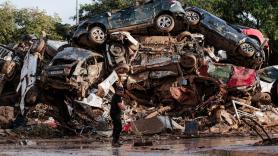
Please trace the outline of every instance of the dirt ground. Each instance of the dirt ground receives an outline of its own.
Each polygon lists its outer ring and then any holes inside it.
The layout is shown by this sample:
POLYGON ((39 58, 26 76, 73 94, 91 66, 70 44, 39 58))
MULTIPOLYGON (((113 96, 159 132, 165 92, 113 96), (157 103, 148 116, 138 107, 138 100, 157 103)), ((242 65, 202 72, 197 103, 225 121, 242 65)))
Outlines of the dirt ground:
POLYGON ((253 144, 259 140, 258 138, 246 137, 211 138, 200 138, 182 139, 178 137, 176 139, 172 138, 171 140, 163 139, 153 142, 154 146, 144 147, 133 147, 133 138, 126 139, 123 146, 119 148, 112 148, 108 139, 104 140, 100 139, 96 141, 97 137, 93 139, 83 138, 68 139, 70 138, 61 139, 41 140, 42 139, 26 140, 21 140, 17 141, 11 140, 0 140, 0 155, 8 156, 9 155, 31 156, 36 155, 56 156, 73 155, 80 155, 84 156, 88 155, 99 156, 104 156, 108 155, 121 156, 129 155, 134 156, 139 156, 143 155, 150 156, 164 156, 173 155, 171 156, 187 155, 198 156, 196 155, 207 156, 214 155, 218 156, 222 155, 237 156, 241 155, 248 156, 260 156, 258 155, 271 156, 278 156, 278 146, 254 146, 253 144))

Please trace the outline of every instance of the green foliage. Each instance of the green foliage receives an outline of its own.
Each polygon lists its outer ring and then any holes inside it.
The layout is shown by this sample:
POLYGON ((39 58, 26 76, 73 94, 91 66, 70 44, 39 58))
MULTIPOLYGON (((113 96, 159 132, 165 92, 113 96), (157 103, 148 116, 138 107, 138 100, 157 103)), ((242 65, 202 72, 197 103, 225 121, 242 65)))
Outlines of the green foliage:
POLYGON ((15 11, 15 7, 10 4, 6 2, 0 5, 0 39, 0 43, 7 43, 12 40, 14 36, 16 33, 16 27, 14 15, 15 11))
POLYGON ((18 10, 15 15, 15 21, 18 27, 17 32, 18 30, 18 34, 35 34, 38 36, 40 35, 42 31, 43 31, 47 32, 48 36, 53 39, 62 39, 61 36, 58 35, 56 31, 56 23, 58 23, 62 20, 58 17, 53 17, 46 15, 46 13, 37 9, 20 9, 22 10, 18 10))
POLYGON ((45 31, 50 39, 62 39, 65 35, 66 29, 70 26, 64 25, 60 25, 58 24, 62 21, 61 20, 56 14, 54 17, 50 16, 47 15, 46 12, 38 10, 39 9, 16 9, 11 3, 7 1, 0 5, 0 43, 5 44, 16 42, 20 40, 23 35, 28 34, 35 34, 36 36, 40 36, 42 31, 45 31))
POLYGON ((108 0, 102 0, 101 2, 97 2, 93 4, 87 4, 81 5, 80 10, 80 19, 82 20, 86 19, 95 15, 106 11, 110 11, 120 9, 125 8, 133 4, 133 1, 131 0, 112 0, 114 1, 108 0))

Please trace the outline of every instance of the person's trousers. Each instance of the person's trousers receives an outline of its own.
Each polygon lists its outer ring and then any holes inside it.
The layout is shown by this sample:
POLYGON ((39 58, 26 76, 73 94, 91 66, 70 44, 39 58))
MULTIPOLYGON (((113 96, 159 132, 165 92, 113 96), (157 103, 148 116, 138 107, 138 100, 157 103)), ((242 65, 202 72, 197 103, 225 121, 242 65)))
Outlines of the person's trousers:
POLYGON ((119 141, 121 130, 122 132, 122 128, 121 115, 111 115, 111 117, 113 125, 113 132, 112 134, 113 140, 112 139, 113 143, 117 143, 119 141))

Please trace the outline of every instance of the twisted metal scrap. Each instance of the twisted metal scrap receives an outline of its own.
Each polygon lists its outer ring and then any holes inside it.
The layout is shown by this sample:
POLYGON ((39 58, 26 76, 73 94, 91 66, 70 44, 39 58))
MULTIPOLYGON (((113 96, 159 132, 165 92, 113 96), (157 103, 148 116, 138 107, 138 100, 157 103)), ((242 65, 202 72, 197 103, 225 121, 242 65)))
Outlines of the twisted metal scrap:
POLYGON ((268 141, 271 143, 269 144, 273 144, 273 142, 272 138, 271 138, 263 127, 262 125, 261 125, 251 117, 247 116, 241 116, 241 120, 253 130, 259 135, 263 142, 268 141), (260 130, 257 128, 260 128, 267 137, 267 139, 264 139, 263 134, 259 134, 261 133, 257 130, 260 130))

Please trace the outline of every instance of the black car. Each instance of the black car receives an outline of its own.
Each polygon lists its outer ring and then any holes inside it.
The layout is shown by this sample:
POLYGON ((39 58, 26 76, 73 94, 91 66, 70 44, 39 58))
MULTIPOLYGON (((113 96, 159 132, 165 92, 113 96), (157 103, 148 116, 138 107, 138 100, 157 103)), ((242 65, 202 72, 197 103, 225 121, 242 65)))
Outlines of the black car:
POLYGON ((175 24, 175 20, 177 16, 182 17, 184 14, 184 10, 180 2, 173 0, 144 0, 144 2, 142 5, 134 6, 115 12, 108 12, 96 15, 90 19, 83 22, 79 25, 73 36, 73 41, 78 43, 80 42, 84 42, 88 40, 89 44, 101 44, 105 42, 107 34, 108 33, 119 31, 129 31, 133 29, 146 28, 154 25, 159 30, 163 32, 169 32, 174 29, 175 24), (83 40, 85 36, 85 41, 83 40))
POLYGON ((45 85, 45 87, 50 87, 56 89, 63 90, 67 90, 74 91, 78 96, 83 97, 86 95, 86 91, 95 83, 100 81, 104 73, 104 63, 103 56, 94 52, 87 50, 79 48, 72 47, 68 47, 63 50, 56 55, 42 73, 41 80, 45 85))
POLYGON ((189 7, 185 9, 185 21, 191 28, 195 29, 201 33, 205 35, 207 42, 215 47, 220 50, 224 50, 228 52, 227 54, 229 58, 227 59, 233 60, 229 63, 233 63, 237 65, 244 66, 251 68, 259 68, 265 59, 265 54, 263 50, 257 42, 253 39, 249 37, 244 34, 239 30, 235 28, 230 24, 225 21, 206 11, 202 9, 195 7, 189 7))

